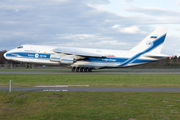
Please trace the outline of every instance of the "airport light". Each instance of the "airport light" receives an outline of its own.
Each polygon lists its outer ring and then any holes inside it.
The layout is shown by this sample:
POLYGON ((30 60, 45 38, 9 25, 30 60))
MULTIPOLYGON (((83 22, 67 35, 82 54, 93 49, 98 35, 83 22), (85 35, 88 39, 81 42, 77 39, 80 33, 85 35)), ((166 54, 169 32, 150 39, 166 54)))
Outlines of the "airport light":
POLYGON ((10 80, 9 92, 11 92, 12 84, 12 80, 10 80))

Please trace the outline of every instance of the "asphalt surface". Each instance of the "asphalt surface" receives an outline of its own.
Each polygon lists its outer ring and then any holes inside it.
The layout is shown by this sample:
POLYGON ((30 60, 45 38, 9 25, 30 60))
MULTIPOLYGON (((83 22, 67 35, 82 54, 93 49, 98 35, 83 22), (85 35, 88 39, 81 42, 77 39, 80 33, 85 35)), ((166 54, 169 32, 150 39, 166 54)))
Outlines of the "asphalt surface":
MULTIPOLYGON (((89 91, 106 92, 180 92, 180 88, 161 87, 11 87, 12 91, 46 91, 44 92, 53 91, 65 91, 63 92, 68 91, 89 91)), ((0 90, 3 91, 9 91, 9 87, 0 87, 0 90)))
POLYGON ((0 74, 180 74, 180 70, 178 68, 177 70, 175 69, 172 70, 172 69, 168 70, 98 70, 91 72, 79 72, 63 71, 35 71, 37 70, 33 71, 25 71, 27 70, 23 71, 22 70, 20 71, 0 71, 0 74))

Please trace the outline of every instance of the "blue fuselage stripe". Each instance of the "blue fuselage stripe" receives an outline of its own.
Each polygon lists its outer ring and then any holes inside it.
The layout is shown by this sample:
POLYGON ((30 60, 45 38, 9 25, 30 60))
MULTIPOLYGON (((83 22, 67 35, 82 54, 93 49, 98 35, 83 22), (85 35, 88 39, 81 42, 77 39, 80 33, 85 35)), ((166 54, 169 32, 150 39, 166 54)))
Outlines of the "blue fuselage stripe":
MULTIPOLYGON (((24 59, 31 59, 50 60, 51 53, 35 53, 19 52, 15 52, 13 53, 7 53, 6 56, 7 57, 21 58, 24 59)), ((87 58, 80 60, 77 61, 81 61, 94 62, 109 63, 115 63, 119 64, 123 63, 129 59, 130 58, 121 58, 113 57, 109 57, 104 59, 100 58, 87 58)), ((142 63, 153 62, 153 60, 139 59, 136 60, 131 63, 137 64, 135 63, 142 63)), ((55 59, 57 58, 53 58, 51 59, 55 59)), ((59 57, 58 59, 60 59, 59 57)))
POLYGON ((13 52, 15 53, 10 53, 6 54, 6 57, 12 57, 21 58, 25 58, 38 59, 50 59, 50 55, 52 54, 40 53, 34 53, 20 52, 13 52))

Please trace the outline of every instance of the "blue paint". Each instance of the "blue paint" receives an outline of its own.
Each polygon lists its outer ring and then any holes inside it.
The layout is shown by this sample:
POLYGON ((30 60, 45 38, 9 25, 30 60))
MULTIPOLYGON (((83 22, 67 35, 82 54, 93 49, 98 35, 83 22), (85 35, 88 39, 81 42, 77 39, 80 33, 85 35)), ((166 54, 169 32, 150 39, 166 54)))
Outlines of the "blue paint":
POLYGON ((60 60, 63 61, 72 61, 74 60, 62 59, 60 60))
POLYGON ((124 64, 122 64, 117 67, 122 67, 130 63, 131 63, 137 59, 137 58, 146 53, 149 52, 157 47, 163 43, 165 39, 166 35, 167 34, 164 35, 155 41, 153 41, 153 46, 152 46, 144 51, 137 54, 123 63, 124 64))
MULTIPOLYGON (((14 57, 19 58, 34 59, 50 59, 51 54, 45 53, 37 53, 21 52, 15 52, 13 53, 9 53, 5 55, 8 57, 14 57)), ((95 62, 110 63, 121 63, 125 62, 130 58, 119 58, 109 57, 104 59, 100 58, 86 58, 82 60, 78 60, 78 61, 82 61, 95 62)), ((139 63, 154 62, 151 60, 138 59, 132 62, 133 63, 139 63)), ((62 61, 67 61, 66 59, 62 59, 62 61)), ((54 59, 61 59, 59 58, 51 58, 54 59)), ((70 61, 72 61, 71 59, 70 61)))
POLYGON ((20 52, 15 52, 13 53, 9 53, 5 55, 8 57, 12 57, 21 58, 25 58, 38 59, 50 59, 50 55, 52 54, 38 53, 34 53, 20 52), (35 55, 38 54, 37 56, 35 55))
MULTIPOLYGON (((78 61, 82 61, 95 62, 101 62, 106 63, 104 62, 111 63, 122 63, 128 60, 130 58, 113 58, 115 57, 111 58, 107 57, 109 58, 104 59, 98 58, 86 58, 82 60, 78 60, 78 61)), ((154 60, 139 59, 138 59, 132 62, 133 63, 141 63, 154 62, 154 60)))

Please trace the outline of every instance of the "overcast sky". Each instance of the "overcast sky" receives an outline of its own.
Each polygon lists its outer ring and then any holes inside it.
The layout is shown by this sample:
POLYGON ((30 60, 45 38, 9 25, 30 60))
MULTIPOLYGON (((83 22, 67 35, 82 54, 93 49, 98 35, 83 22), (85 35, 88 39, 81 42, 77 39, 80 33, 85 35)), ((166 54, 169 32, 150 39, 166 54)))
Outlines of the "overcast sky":
POLYGON ((157 27, 162 26, 168 26, 169 28, 166 40, 162 49, 162 53, 169 55, 180 55, 180 0, 111 0, 0 0, 0 50, 9 50, 24 44, 56 45, 63 46, 88 47, 89 48, 101 48, 110 49, 129 50, 137 44, 151 32, 157 27))

